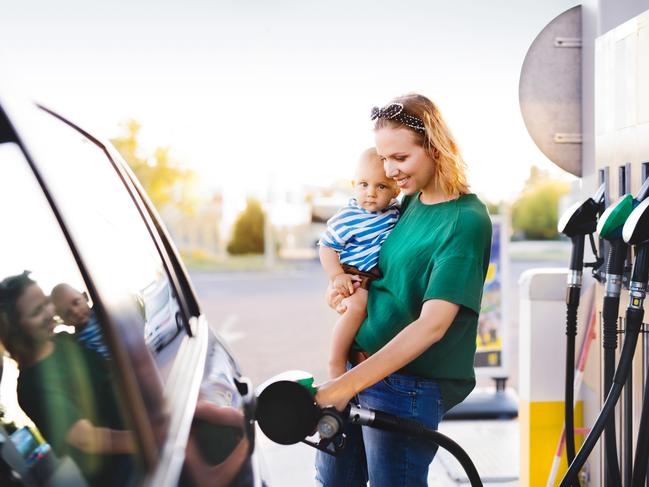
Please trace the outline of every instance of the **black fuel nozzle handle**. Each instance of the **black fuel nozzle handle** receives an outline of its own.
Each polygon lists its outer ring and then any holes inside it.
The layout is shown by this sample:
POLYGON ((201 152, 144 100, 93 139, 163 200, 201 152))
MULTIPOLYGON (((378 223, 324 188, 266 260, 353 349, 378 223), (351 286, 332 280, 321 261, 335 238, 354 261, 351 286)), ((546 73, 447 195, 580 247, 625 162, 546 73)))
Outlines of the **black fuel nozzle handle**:
POLYGON ((584 260, 585 235, 579 234, 571 237, 571 256, 569 266, 570 271, 576 271, 580 272, 583 270, 584 260))
POLYGON ((345 423, 362 425, 397 432, 429 441, 447 450, 458 460, 465 470, 473 487, 483 487, 475 466, 466 452, 454 441, 442 434, 416 421, 406 418, 400 418, 390 414, 349 404, 343 412, 339 412, 333 408, 320 408, 315 401, 313 392, 298 382, 287 380, 269 380, 257 397, 256 419, 261 429, 268 438, 277 443, 288 445, 302 442, 335 456, 344 446, 345 439, 343 429, 345 423), (321 438, 318 443, 308 441, 307 437, 312 436, 317 430, 321 438))
POLYGON ((568 237, 572 237, 576 235, 587 235, 593 233, 596 229, 598 216, 604 209, 605 185, 602 183, 592 198, 588 198, 582 202, 575 203, 564 212, 559 219, 557 226, 558 231, 568 237))

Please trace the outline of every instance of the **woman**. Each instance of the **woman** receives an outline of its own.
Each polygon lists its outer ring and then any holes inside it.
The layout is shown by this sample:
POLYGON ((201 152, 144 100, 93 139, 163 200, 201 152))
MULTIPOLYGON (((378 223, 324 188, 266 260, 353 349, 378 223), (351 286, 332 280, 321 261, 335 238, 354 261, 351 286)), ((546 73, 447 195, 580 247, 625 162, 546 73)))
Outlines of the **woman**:
MULTIPOLYGON (((403 193, 402 216, 382 247, 379 264, 384 276, 373 282, 369 292, 368 315, 357 333, 350 359, 353 368, 341 376, 320 386, 316 398, 318 404, 342 409, 355 395, 361 405, 417 420, 435 430, 445 411, 463 400, 475 386, 473 363, 482 290, 489 261, 492 223, 485 207, 469 190, 465 174, 465 165, 458 148, 437 107, 424 96, 412 94, 397 98, 385 108, 373 108, 376 149, 383 161, 386 175, 395 180, 403 193)), ((316 461, 317 479, 324 487, 365 485, 368 479, 373 487, 426 486, 429 466, 437 449, 426 442, 412 440, 398 434, 351 426, 347 432, 347 445, 340 457, 334 457, 318 452, 316 461)), ((329 305, 337 307, 342 297, 331 290, 329 305)))
POLYGON ((97 353, 79 345, 72 335, 62 333, 54 335, 54 306, 38 285, 25 273, 9 277, 0 282, 0 340, 18 364, 20 372, 17 388, 19 405, 35 424, 58 455, 71 455, 91 485, 124 485, 130 473, 130 459, 126 455, 134 452, 132 433, 124 431, 106 362, 97 353))

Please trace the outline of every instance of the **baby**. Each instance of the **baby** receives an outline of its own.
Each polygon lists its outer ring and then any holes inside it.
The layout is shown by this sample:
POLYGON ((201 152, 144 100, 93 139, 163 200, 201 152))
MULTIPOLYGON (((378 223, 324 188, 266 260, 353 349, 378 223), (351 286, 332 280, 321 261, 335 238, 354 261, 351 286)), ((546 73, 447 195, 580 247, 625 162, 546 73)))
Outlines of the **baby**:
POLYGON ((382 162, 373 147, 363 152, 357 166, 355 179, 352 183, 354 197, 327 222, 327 229, 319 242, 320 261, 334 288, 344 297, 343 303, 346 309, 334 327, 332 345, 329 362, 329 372, 330 378, 338 377, 346 371, 346 362, 355 336, 366 315, 369 284, 372 280, 381 276, 378 265, 380 247, 396 223, 399 216, 398 202, 394 199, 399 193, 396 182, 386 176, 382 162), (355 280, 360 282, 360 288, 354 285, 355 280))
POLYGON ((76 330, 75 337, 84 347, 96 351, 106 359, 110 359, 110 353, 103 339, 101 328, 94 312, 89 306, 87 296, 66 283, 62 283, 57 285, 52 289, 50 297, 55 306, 57 315, 68 325, 74 326, 76 330))

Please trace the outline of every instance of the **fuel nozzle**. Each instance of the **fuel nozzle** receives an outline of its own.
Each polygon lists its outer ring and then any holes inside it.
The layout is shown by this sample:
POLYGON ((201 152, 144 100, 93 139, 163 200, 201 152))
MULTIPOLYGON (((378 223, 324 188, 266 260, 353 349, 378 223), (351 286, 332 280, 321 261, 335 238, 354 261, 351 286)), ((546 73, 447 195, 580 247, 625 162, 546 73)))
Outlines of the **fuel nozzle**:
MULTIPOLYGON (((567 487, 575 482, 578 472, 583 466, 599 438, 606 425, 615 412, 615 406, 619 398, 624 384, 628 378, 639 333, 641 329, 644 313, 643 303, 645 298, 647 281, 649 274, 649 199, 645 199, 637 205, 627 217, 622 229, 622 237, 627 244, 635 246, 635 255, 629 291, 629 304, 626 310, 626 326, 624 342, 611 387, 600 413, 576 458, 571 463, 559 487, 567 487)), ((641 485, 634 482, 638 480, 644 483, 646 468, 646 455, 649 451, 649 435, 639 435, 636 456, 636 464, 633 469, 633 480, 632 485, 641 485)), ((649 419, 643 408, 640 431, 648 427, 649 419)))
MULTIPOLYGON (((649 197, 640 202, 636 208, 632 211, 624 225, 622 233, 624 240, 629 244, 635 246, 635 256, 631 280, 629 286, 629 304, 627 308, 626 323, 627 329, 636 334, 640 332, 644 316, 644 301, 646 294, 647 281, 649 277, 649 197)), ((631 483, 632 487, 645 485, 647 467, 647 457, 649 453, 649 438, 646 432, 649 428, 649 388, 645 388, 642 411, 641 416, 631 483)), ((630 360, 625 357, 620 357, 620 365, 624 359, 625 365, 630 368, 630 360)))
POLYGON ((644 301, 644 294, 646 287, 649 271, 649 199, 645 199, 632 211, 623 227, 623 238, 628 244, 636 246, 636 254, 632 274, 630 286, 632 302, 634 304, 635 291, 642 292, 642 298, 644 301))
POLYGON ((349 404, 342 413, 333 408, 320 408, 315 400, 315 389, 312 375, 301 371, 292 371, 271 378, 258 388, 256 419, 261 429, 268 438, 277 443, 288 445, 302 442, 331 455, 338 455, 345 446, 346 437, 343 431, 346 424, 367 426, 403 434, 430 442, 445 449, 456 458, 467 474, 472 487, 482 487, 482 482, 475 466, 466 452, 450 438, 411 419, 398 417, 391 414, 349 404), (320 438, 317 443, 306 439, 317 432, 320 438))
MULTIPOLYGON (((598 217, 604 210, 605 185, 602 183, 592 198, 588 198, 584 201, 575 203, 562 214, 557 225, 558 231, 571 239, 572 245, 568 279, 568 287, 580 288, 582 283, 583 266, 593 267, 593 274, 597 279, 599 275, 599 269, 604 262, 598 255, 593 236, 597 226, 598 217), (584 264, 584 246, 586 234, 588 235, 593 253, 596 258, 596 262, 584 264)), ((574 291, 572 296, 568 296, 569 300, 575 300, 574 291)))
POLYGON ((316 389, 313 385, 313 376, 304 371, 289 371, 269 379, 258 388, 257 407, 256 419, 261 429, 268 438, 277 443, 285 445, 289 445, 302 442, 335 456, 344 448, 345 438, 342 427, 345 420, 345 413, 340 413, 333 408, 320 409, 315 400, 316 389), (317 431, 319 435, 319 441, 315 442, 306 438, 313 436, 317 431))
POLYGON ((566 210, 560 218, 557 226, 559 232, 569 237, 581 235, 586 235, 594 232, 596 228, 598 214, 603 210, 605 186, 602 184, 593 197, 589 198, 582 202, 577 202, 566 210))
MULTIPOLYGON (((558 231, 571 239, 571 255, 567 280, 566 299, 566 352, 564 405, 566 440, 566 452, 568 463, 572 462, 575 457, 574 418, 574 383, 575 343, 577 332, 577 317, 583 277, 585 236, 588 235, 596 261, 585 265, 593 268, 593 274, 597 279, 601 278, 600 271, 603 261, 598 255, 593 236, 597 225, 597 219, 604 209, 605 184, 601 184, 594 196, 571 206, 560 218, 558 224, 558 231)), ((577 487, 576 482, 571 485, 577 487)))

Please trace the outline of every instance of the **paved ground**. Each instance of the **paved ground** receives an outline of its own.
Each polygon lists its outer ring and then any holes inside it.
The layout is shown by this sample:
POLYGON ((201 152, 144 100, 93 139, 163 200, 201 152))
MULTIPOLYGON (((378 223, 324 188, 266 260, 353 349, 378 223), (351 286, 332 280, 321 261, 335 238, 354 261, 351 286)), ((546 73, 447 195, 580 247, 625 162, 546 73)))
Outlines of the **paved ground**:
MULTIPOLYGON (((205 313, 213 327, 224 337, 241 363, 243 371, 257 385, 275 374, 292 369, 301 369, 311 372, 319 382, 325 379, 325 367, 331 326, 336 316, 324 303, 325 276, 316 262, 303 262, 294 269, 275 272, 211 273, 194 273, 192 277, 205 313)), ((518 475, 518 430, 516 420, 502 421, 443 422, 440 429, 460 443, 472 457, 486 484, 507 486, 517 485, 516 481, 505 481, 518 475)), ((566 266, 566 244, 524 244, 511 245, 515 258, 511 263, 507 289, 511 322, 509 333, 509 385, 516 388, 518 381, 517 367, 518 355, 518 279, 523 271, 532 268, 566 266)), ((260 442, 273 484, 282 487, 301 487, 313 484, 313 457, 315 450, 303 444, 288 447, 276 445, 264 438, 260 442)), ((454 461, 443 455, 438 455, 431 468, 429 484, 439 486, 462 485, 454 461)), ((490 379, 482 378, 478 385, 490 386, 490 379)))
MULTIPOLYGON (((443 422, 439 430, 452 438, 463 447, 472 459, 485 485, 492 487, 513 487, 518 485, 518 428, 516 419, 502 421, 469 421, 443 422), (490 448, 484 448, 487 443, 490 448)), ((259 431, 259 445, 263 452, 263 456, 272 486, 287 487, 301 487, 314 485, 314 467, 315 449, 303 444, 281 446, 274 444, 259 431)), ((437 487, 455 487, 468 484, 468 480, 458 462, 446 452, 440 450, 429 470, 428 484, 437 487)))

